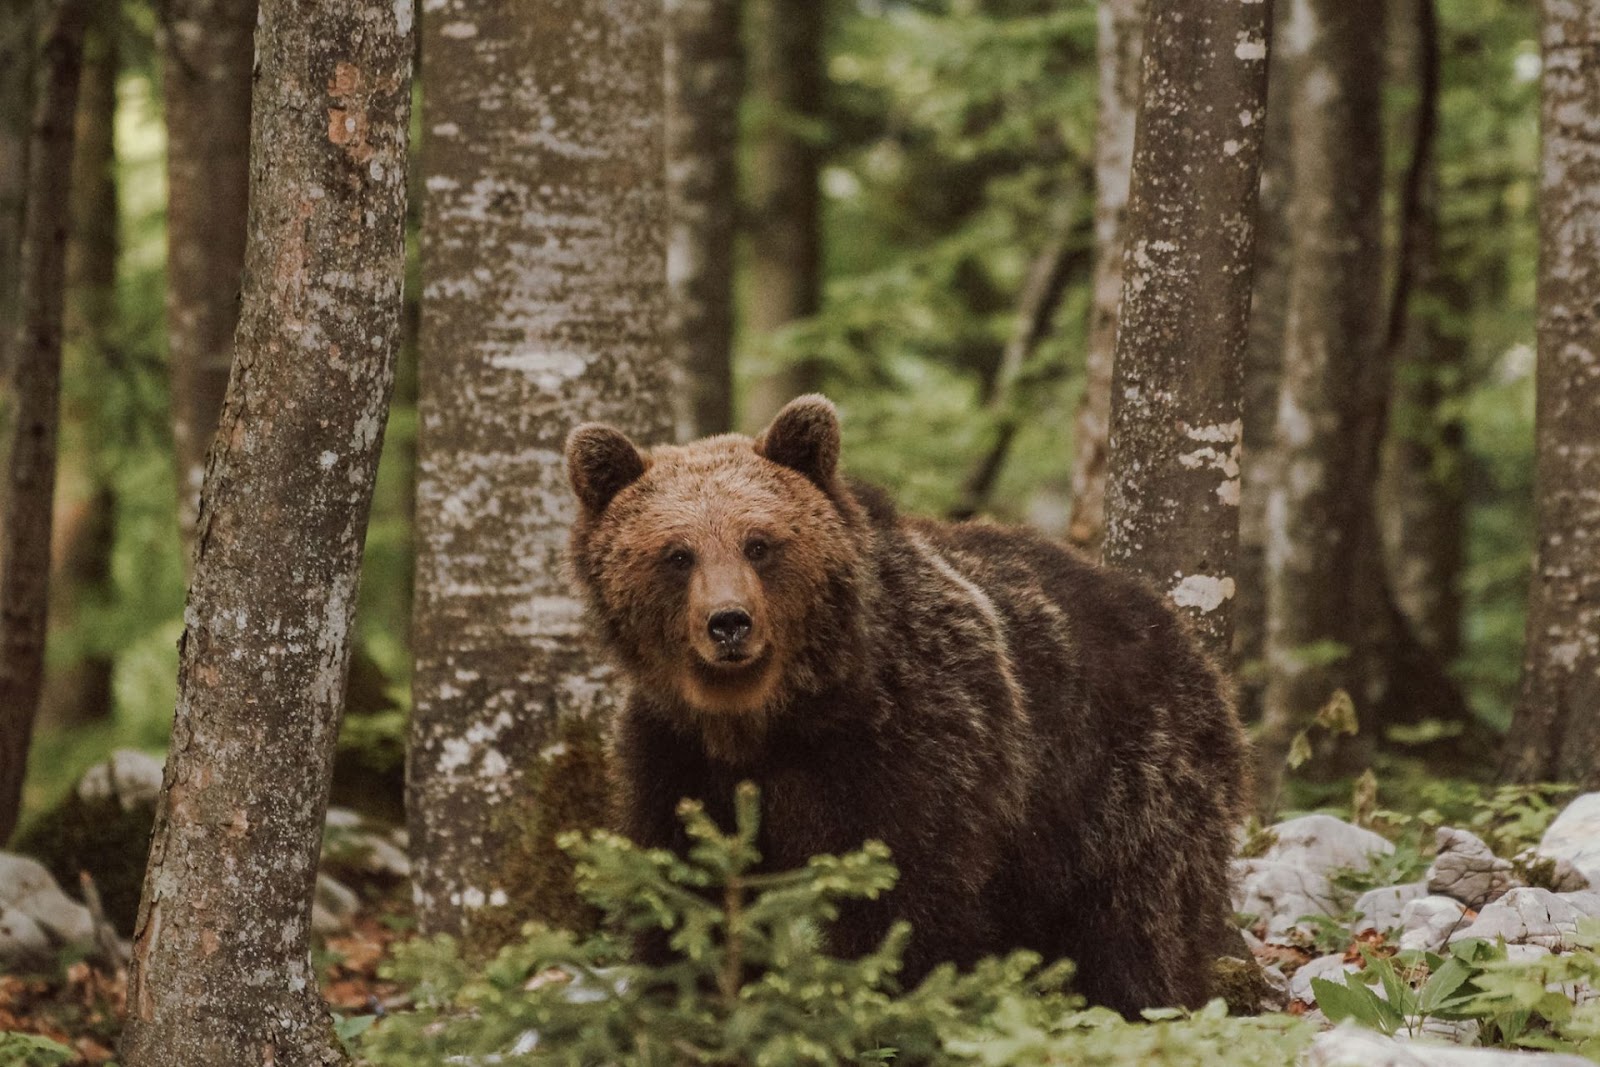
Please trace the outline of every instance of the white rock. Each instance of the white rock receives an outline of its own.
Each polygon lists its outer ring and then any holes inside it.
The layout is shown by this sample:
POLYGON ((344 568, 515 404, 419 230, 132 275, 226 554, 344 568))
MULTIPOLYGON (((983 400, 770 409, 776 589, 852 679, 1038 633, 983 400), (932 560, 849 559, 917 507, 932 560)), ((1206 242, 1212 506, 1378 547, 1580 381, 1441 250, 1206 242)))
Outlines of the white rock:
POLYGON ((1470 1046, 1477 1044, 1481 1027, 1476 1019, 1453 1020, 1422 1016, 1407 1016, 1406 1028, 1399 1030, 1395 1036, 1399 1041, 1432 1040, 1448 1041, 1453 1044, 1470 1046))
POLYGON ((1575 947, 1573 936, 1581 919, 1600 917, 1600 891, 1557 894, 1541 888, 1524 887, 1512 890, 1499 900, 1482 908, 1475 922, 1449 937, 1451 943, 1471 938, 1481 938, 1492 942, 1501 937, 1509 944, 1538 945, 1556 952, 1568 951, 1575 947))
POLYGON ((1407 904, 1428 894, 1426 882, 1415 882, 1396 886, 1381 887, 1370 890, 1360 896, 1353 907, 1357 917, 1352 924, 1352 932, 1357 933, 1369 929, 1386 932, 1401 926, 1402 914, 1407 904))
POLYGON ((75 789, 80 799, 87 801, 116 799, 123 810, 128 811, 141 806, 154 807, 161 791, 164 765, 161 759, 137 750, 120 749, 113 752, 109 758, 87 770, 75 789))
POLYGON ((1348 902, 1340 900, 1329 877, 1340 870, 1367 870, 1374 856, 1392 852, 1394 846, 1379 835, 1326 815, 1311 815, 1283 822, 1270 829, 1277 840, 1261 857, 1234 861, 1233 910, 1258 916, 1264 924, 1268 942, 1295 934, 1309 935, 1314 928, 1299 921, 1303 916, 1335 914, 1348 902))
POLYGON ((1316 958, 1300 966, 1289 979, 1289 994, 1292 999, 1310 1005, 1317 1003, 1311 984, 1313 979, 1324 979, 1343 984, 1345 975, 1361 970, 1360 963, 1346 963, 1341 952, 1316 958))
POLYGON ((1515 875, 1510 861, 1497 857, 1482 840, 1467 831, 1443 826, 1437 832, 1438 853, 1426 877, 1430 893, 1451 897, 1475 909, 1492 902, 1522 883, 1515 875))
POLYGON ((1318 1035, 1301 1060, 1302 1067, 1594 1067, 1592 1061, 1576 1056, 1545 1053, 1527 1053, 1397 1041, 1347 1022, 1335 1029, 1318 1035))
POLYGON ((1373 857, 1393 853, 1394 845, 1380 835, 1330 816, 1317 814, 1281 822, 1270 829, 1276 841, 1263 855, 1262 859, 1293 864, 1326 875, 1342 869, 1366 870, 1373 857))
POLYGON ((1555 892, 1577 892, 1600 887, 1592 884, 1590 878, 1573 865, 1571 861, 1563 857, 1544 856, 1535 848, 1524 849, 1513 858, 1513 863, 1526 884, 1540 885, 1555 892), (1533 871, 1538 871, 1538 877, 1528 876, 1533 871))
POLYGON ((319 874, 316 885, 312 917, 313 930, 326 936, 344 930, 361 905, 355 892, 327 875, 319 874))
POLYGON ((1444 948, 1454 933, 1468 925, 1465 919, 1466 909, 1462 903, 1447 896, 1431 895, 1412 900, 1403 908, 1400 925, 1402 931, 1399 941, 1401 949, 1437 952, 1444 948))
POLYGON ((358 813, 342 808, 330 808, 327 817, 322 858, 371 873, 399 880, 409 879, 412 870, 407 853, 381 827, 370 824, 358 813))
POLYGON ((1538 848, 1540 854, 1551 858, 1567 860, 1596 887, 1600 887, 1600 791, 1582 795, 1571 802, 1551 824, 1544 835, 1538 848))
POLYGON ((46 964, 51 956, 51 945, 49 936, 31 917, 16 908, 0 908, 0 971, 29 968, 46 964))
POLYGON ((92 942, 94 934, 93 922, 87 909, 66 896, 43 865, 28 857, 0 852, 0 907, 15 909, 30 918, 54 940, 61 944, 84 945, 92 942))

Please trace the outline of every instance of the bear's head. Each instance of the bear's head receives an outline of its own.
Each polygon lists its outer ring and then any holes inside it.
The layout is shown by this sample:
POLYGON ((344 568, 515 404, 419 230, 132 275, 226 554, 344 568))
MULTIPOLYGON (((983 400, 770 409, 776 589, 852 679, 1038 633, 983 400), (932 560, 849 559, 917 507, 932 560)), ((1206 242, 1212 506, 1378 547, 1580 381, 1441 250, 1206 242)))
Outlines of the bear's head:
POLYGON ((591 614, 610 650, 642 691, 695 717, 764 716, 800 692, 821 689, 844 656, 837 650, 851 628, 863 532, 859 509, 839 478, 840 431, 836 410, 826 398, 812 394, 790 402, 757 439, 731 433, 684 445, 641 450, 617 429, 595 423, 578 426, 567 439, 565 463, 580 510, 571 538, 571 561, 591 614))

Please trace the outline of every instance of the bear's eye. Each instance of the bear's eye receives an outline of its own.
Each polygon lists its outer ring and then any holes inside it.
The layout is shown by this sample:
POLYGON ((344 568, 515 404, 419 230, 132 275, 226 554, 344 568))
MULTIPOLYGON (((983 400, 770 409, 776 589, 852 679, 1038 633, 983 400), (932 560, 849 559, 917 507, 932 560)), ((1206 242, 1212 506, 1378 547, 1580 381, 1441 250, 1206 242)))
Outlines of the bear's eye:
POLYGON ((689 550, 680 548, 669 550, 665 557, 665 561, 668 566, 676 570, 686 570, 694 563, 694 556, 689 550))
POLYGON ((747 558, 754 563, 763 559, 769 554, 770 546, 766 540, 761 538, 753 538, 745 543, 744 551, 747 558))

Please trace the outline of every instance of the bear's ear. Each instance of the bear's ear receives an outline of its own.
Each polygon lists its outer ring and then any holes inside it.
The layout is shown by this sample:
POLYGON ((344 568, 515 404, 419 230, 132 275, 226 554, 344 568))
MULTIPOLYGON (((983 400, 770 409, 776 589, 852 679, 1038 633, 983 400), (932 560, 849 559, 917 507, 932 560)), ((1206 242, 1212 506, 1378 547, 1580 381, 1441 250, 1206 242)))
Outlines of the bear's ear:
POLYGON ((781 410, 756 443, 756 450, 767 459, 797 471, 825 490, 832 487, 840 454, 840 428, 837 412, 832 402, 819 394, 810 394, 792 400, 781 410))
POLYGON ((569 481, 578 500, 589 513, 599 515, 617 494, 644 474, 646 467, 644 459, 628 437, 612 427, 596 423, 585 423, 573 429, 566 440, 565 455, 569 481))

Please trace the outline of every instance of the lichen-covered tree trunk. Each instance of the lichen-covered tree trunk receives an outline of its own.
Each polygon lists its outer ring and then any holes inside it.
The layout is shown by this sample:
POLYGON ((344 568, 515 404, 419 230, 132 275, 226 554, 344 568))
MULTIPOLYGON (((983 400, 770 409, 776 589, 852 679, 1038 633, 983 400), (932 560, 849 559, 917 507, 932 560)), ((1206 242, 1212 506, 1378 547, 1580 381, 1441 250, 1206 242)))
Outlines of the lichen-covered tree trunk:
POLYGON ((1097 10, 1098 104, 1095 149, 1095 256, 1087 343, 1084 356, 1084 385, 1073 427, 1072 497, 1067 539, 1092 556, 1099 556, 1105 528, 1105 499, 1110 421, 1112 368, 1122 290, 1123 240, 1136 131, 1147 2, 1143 0, 1100 0, 1097 10))
POLYGON ((34 0, 15 0, 0 5, 0 383, 6 379, 10 364, 9 351, 15 335, 21 247, 27 181, 35 67, 38 5, 34 0))
MULTIPOLYGON (((113 370, 117 325, 116 277, 120 241, 114 133, 119 67, 120 5, 113 0, 92 0, 80 83, 71 198, 71 224, 66 271, 67 295, 64 314, 65 380, 79 385, 65 390, 61 412, 69 448, 76 442, 81 477, 60 509, 67 527, 58 535, 57 572, 52 581, 51 629, 63 633, 84 625, 84 612, 108 597, 114 536, 115 491, 112 483, 108 433, 99 386, 113 370)), ((107 651, 94 646, 91 639, 73 655, 48 669, 38 717, 41 726, 73 726, 106 719, 111 715, 113 661, 107 651)))
POLYGON ((1267 86, 1268 8, 1264 3, 1216 5, 1208 0, 1152 0, 1144 44, 1143 77, 1126 229, 1123 292, 1113 374, 1105 555, 1107 563, 1142 574, 1188 616, 1215 656, 1226 657, 1231 641, 1238 522, 1242 370, 1248 335, 1255 214, 1267 86))
POLYGON ((1542 148, 1536 443, 1537 526, 1539 538, 1528 609, 1522 695, 1507 740, 1502 773, 1513 781, 1564 780, 1592 789, 1600 786, 1600 487, 1600 278, 1600 0, 1546 0, 1543 11, 1542 148))
POLYGON ((166 127, 168 191, 166 316, 171 379, 171 409, 178 478, 180 531, 191 546, 207 451, 214 437, 229 379, 245 252, 252 79, 257 0, 172 0, 164 6, 160 34, 166 127))
POLYGON ((1289 95, 1293 178, 1287 207, 1290 262, 1282 373, 1276 430, 1279 468, 1268 499, 1266 539, 1268 614, 1263 729, 1258 745, 1260 796, 1272 798, 1292 737, 1339 688, 1360 698, 1358 653, 1372 619, 1363 619, 1363 538, 1372 513, 1370 473, 1364 469, 1370 408, 1382 357, 1381 229, 1382 163, 1381 93, 1383 5, 1379 0, 1291 0, 1281 39, 1294 73, 1289 95))
POLYGON ((670 221, 667 260, 669 287, 668 332, 673 371, 681 379, 674 389, 680 441, 731 430, 733 410, 732 352, 734 325, 734 270, 738 207, 737 178, 740 110, 745 69, 740 34, 741 0, 667 0, 666 109, 667 191, 670 221))
POLYGON ((564 823, 598 820, 592 782, 550 783, 565 770, 593 777, 595 730, 619 701, 618 683, 585 635, 581 609, 562 573, 573 506, 563 468, 563 438, 579 421, 604 420, 653 443, 671 438, 672 410, 662 332, 666 276, 662 7, 657 0, 557 0, 512 7, 490 0, 440 0, 424 13, 425 173, 414 699, 408 778, 408 818, 420 926, 492 944, 535 914, 561 920, 566 900, 535 892, 557 855, 549 834, 564 823))
POLYGON ((5 449, 6 481, 0 501, 0 844, 8 840, 16 824, 33 727, 43 684, 58 434, 66 249, 70 211, 66 190, 70 189, 76 104, 88 7, 87 0, 56 0, 51 8, 42 56, 42 78, 32 126, 16 330, 12 345, 8 436, 5 449))
MULTIPOLYGON (((823 154, 824 37, 828 4, 814 0, 752 0, 750 83, 759 118, 750 170, 750 246, 747 333, 759 343, 794 321, 816 314, 821 305, 822 235, 820 176, 823 154)), ((788 361, 777 371, 751 383, 741 422, 751 430, 764 426, 788 400, 821 387, 821 367, 806 355, 790 353, 788 361)))
POLYGON ((123 1061, 131 1067, 221 1065, 298 1067, 342 1062, 308 952, 312 898, 348 661, 363 543, 393 378, 402 294, 405 191, 413 39, 411 4, 366 5, 345 0, 263 0, 258 38, 261 69, 254 97, 249 234, 235 361, 215 447, 208 458, 179 669, 179 695, 130 971, 123 1061))

